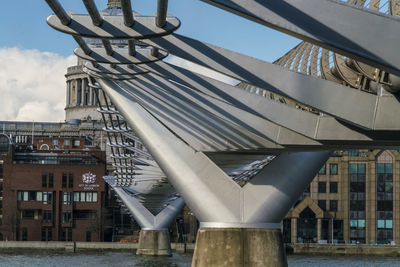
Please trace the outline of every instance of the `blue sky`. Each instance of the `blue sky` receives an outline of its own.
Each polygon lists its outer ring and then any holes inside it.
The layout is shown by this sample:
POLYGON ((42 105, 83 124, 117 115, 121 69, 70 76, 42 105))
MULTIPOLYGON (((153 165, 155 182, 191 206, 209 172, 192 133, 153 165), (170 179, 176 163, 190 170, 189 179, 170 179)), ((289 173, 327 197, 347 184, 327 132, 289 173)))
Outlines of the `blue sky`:
MULTIPOLYGON (((0 18, 0 95, 5 96, 0 98, 0 120, 37 121, 64 121, 65 93, 65 75, 67 67, 76 64, 76 58, 72 52, 77 46, 71 36, 56 31, 47 25, 46 19, 52 12, 44 0, 0 0, 3 11, 0 18)), ((169 7, 168 12, 181 20, 181 28, 176 32, 190 37, 267 61, 272 62, 298 44, 299 40, 257 24, 197 0, 169 0, 169 7)), ((132 6, 135 11, 144 15, 154 14, 156 10, 157 0, 132 0, 132 6)), ((65 9, 80 13, 87 13, 81 0, 60 0, 65 9)), ((107 0, 94 0, 101 11, 107 7, 107 0)), ((185 65, 194 70, 195 66, 185 65)))
MULTIPOLYGON (((272 61, 297 44, 298 40, 219 9, 198 0, 169 0, 169 13, 178 17, 182 23, 179 33, 185 35, 255 57, 269 61, 272 61)), ((18 0, 16 1, 1 1, 3 11, 0 17, 0 47, 12 47, 16 46, 21 48, 52 52, 65 56, 70 55, 76 45, 70 36, 57 32, 48 26, 45 21, 47 16, 52 13, 44 0, 18 0)), ((157 0, 132 0, 132 6, 134 10, 142 14, 147 15, 155 13, 157 0)), ((81 13, 87 13, 81 0, 60 0, 66 9, 81 13)), ((95 0, 99 10, 106 8, 107 0, 95 0)))

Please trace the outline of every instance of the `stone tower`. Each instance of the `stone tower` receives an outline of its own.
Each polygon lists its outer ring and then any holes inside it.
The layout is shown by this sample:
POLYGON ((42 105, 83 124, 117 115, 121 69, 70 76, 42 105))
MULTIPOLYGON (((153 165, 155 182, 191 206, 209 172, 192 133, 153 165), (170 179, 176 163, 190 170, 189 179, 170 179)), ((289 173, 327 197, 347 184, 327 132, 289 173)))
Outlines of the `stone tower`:
MULTIPOLYGON (((83 65, 85 64, 85 60, 78 58, 77 65, 69 67, 67 70, 66 79, 66 96, 65 119, 68 122, 79 120, 82 121, 101 121, 101 114, 97 110, 99 100, 102 105, 106 104, 103 95, 100 95, 98 100, 93 89, 88 86, 89 81, 86 73, 83 72, 83 65)), ((121 8, 121 0, 108 0, 108 5, 107 9, 101 11, 102 14, 110 15, 119 13, 121 8)), ((90 44, 96 44, 100 40, 93 39, 89 39, 86 41, 90 44)))
POLYGON ((108 8, 117 7, 121 7, 121 3, 120 0, 108 0, 108 8))

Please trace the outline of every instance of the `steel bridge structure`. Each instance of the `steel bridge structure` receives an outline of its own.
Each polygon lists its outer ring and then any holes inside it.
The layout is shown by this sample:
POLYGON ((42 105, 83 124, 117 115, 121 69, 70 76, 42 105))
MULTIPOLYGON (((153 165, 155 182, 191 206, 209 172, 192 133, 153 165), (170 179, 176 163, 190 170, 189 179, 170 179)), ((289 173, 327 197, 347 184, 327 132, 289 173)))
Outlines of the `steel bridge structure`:
POLYGON ((398 47, 400 43, 400 1, 358 0, 341 1, 331 0, 269 0, 201 0, 211 5, 304 40, 273 64, 179 34, 180 19, 167 13, 168 0, 158 0, 157 14, 150 16, 143 16, 133 11, 131 0, 109 0, 109 9, 100 12, 93 0, 82 0, 88 12, 84 15, 66 11, 57 0, 45 0, 55 14, 47 18, 48 24, 56 30, 72 35, 79 46, 74 52, 79 57, 87 61, 85 69, 96 92, 108 100, 106 107, 99 106, 113 155, 114 174, 105 178, 122 200, 142 228, 138 254, 167 255, 171 254, 165 229, 185 202, 201 222, 193 258, 193 266, 287 266, 280 230, 280 222, 321 167, 334 149, 396 147, 400 145, 400 55, 398 47), (184 68, 173 65, 164 60, 170 54, 241 81, 237 87, 184 68))

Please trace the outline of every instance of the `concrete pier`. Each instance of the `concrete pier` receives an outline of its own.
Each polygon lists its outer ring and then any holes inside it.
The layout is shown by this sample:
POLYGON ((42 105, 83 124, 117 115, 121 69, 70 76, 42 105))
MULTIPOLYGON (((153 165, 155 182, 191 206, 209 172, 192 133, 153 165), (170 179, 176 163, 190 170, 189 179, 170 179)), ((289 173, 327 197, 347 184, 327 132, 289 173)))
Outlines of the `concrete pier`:
POLYGON ((138 248, 136 252, 137 255, 166 256, 172 256, 172 252, 171 247, 168 230, 141 230, 139 236, 139 241, 138 248))
POLYGON ((192 262, 192 267, 226 266, 233 267, 263 266, 278 267, 288 266, 282 239, 281 231, 278 229, 239 228, 200 228, 198 232, 196 244, 192 262))

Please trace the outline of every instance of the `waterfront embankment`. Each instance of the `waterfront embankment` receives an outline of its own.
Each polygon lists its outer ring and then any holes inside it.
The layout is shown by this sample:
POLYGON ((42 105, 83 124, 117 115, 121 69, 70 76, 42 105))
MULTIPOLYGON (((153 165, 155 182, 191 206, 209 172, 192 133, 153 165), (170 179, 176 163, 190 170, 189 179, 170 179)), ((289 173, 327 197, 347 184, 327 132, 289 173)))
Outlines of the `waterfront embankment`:
MULTIPOLYGON (((106 251, 111 252, 130 252, 135 253, 138 246, 138 243, 130 243, 108 242, 64 242, 52 241, 48 242, 34 241, 0 241, 0 253, 7 253, 30 252, 38 251, 61 252, 89 252, 87 251, 96 252, 106 251)), ((184 253, 192 253, 194 249, 194 244, 171 243, 171 247, 173 252, 184 253)))
POLYGON ((363 255, 370 256, 381 256, 396 257, 400 257, 400 245, 373 245, 351 244, 296 244, 287 245, 287 251, 291 254, 306 255, 304 254, 313 255, 342 255, 350 255, 354 256, 355 255, 359 256, 363 255))
MULTIPOLYGON (((48 242, 34 241, 0 241, 0 253, 17 253, 41 251, 42 252, 78 252, 126 252, 135 253, 138 246, 138 243, 100 242, 64 242, 52 241, 48 242)), ((317 255, 364 256, 377 256, 400 257, 400 245, 372 245, 334 244, 291 244, 286 246, 288 247, 288 254, 301 255, 317 255)), ((172 251, 176 253, 193 253, 195 244, 191 243, 186 244, 180 243, 171 243, 172 251)))

